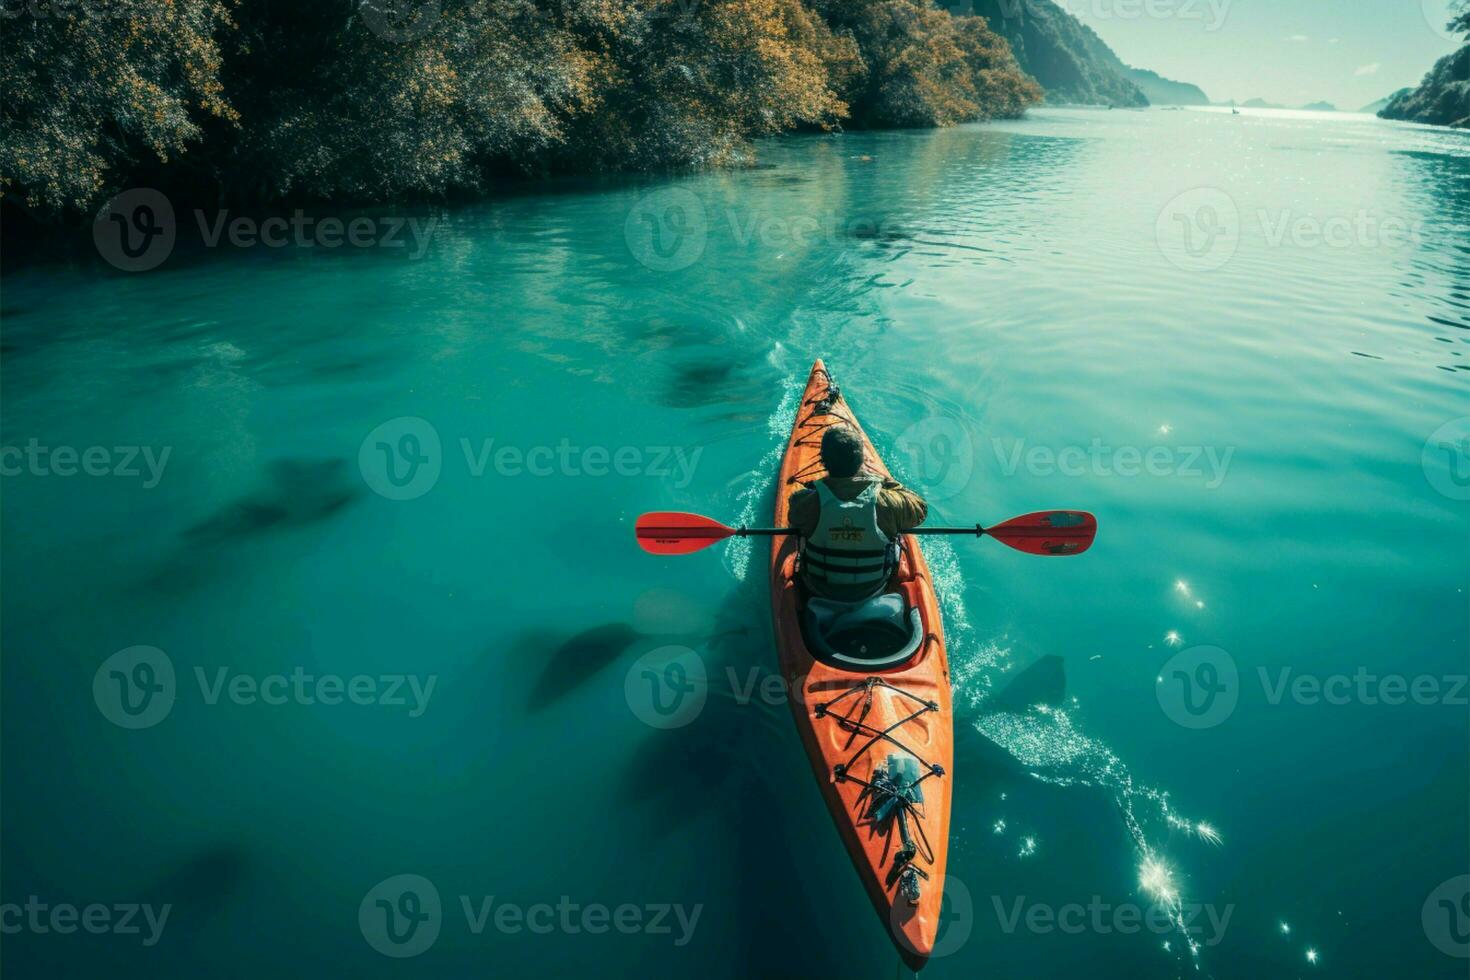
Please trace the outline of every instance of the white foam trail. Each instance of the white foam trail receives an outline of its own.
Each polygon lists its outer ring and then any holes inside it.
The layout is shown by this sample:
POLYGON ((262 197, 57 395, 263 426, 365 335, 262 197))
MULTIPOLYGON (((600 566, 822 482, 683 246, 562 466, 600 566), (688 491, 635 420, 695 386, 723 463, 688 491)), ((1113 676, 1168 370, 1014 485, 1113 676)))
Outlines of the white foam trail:
MULTIPOLYGON (((766 452, 755 468, 756 477, 739 490, 736 498, 739 505, 738 524, 752 527, 758 523, 758 509, 764 501, 765 492, 774 473, 778 470, 796 415, 796 409, 805 384, 791 375, 782 381, 784 390, 779 404, 767 421, 767 428, 775 444, 766 452)), ((768 546, 767 539, 745 538, 734 538, 725 550, 725 563, 732 576, 739 581, 744 581, 749 571, 756 541, 768 546)))

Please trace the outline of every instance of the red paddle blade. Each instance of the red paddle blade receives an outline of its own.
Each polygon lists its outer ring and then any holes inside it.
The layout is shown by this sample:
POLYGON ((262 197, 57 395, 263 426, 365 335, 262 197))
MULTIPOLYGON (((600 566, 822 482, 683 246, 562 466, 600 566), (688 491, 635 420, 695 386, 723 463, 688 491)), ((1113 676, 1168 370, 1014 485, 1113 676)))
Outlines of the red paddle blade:
POLYGON ((678 512, 651 512, 642 515, 635 521, 636 535, 640 547, 651 554, 671 556, 693 553, 736 534, 735 530, 702 515, 678 512))
POLYGON ((986 534, 1017 550, 1030 554, 1046 556, 1069 556, 1083 553, 1093 544, 1097 530, 1096 518, 1088 512, 1060 510, 1037 512, 1014 518, 994 527, 985 529, 986 534))

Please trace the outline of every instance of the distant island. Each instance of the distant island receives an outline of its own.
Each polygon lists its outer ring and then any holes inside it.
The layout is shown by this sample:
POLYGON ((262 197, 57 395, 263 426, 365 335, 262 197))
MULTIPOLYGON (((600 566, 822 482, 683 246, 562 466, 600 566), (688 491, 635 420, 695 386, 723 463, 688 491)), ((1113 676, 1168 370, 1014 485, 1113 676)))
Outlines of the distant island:
MULTIPOLYGON (((1240 107, 1256 109, 1296 110, 1330 112, 1338 111, 1336 106, 1330 102, 1322 101, 1310 103, 1300 106, 1291 106, 1258 98, 1255 98, 1239 103, 1240 107)), ((1232 102, 1214 103, 1218 106, 1234 105, 1232 102)))
POLYGON ((1152 105, 1206 106, 1211 103, 1204 91, 1194 84, 1176 81, 1166 78, 1150 70, 1126 67, 1125 77, 1132 81, 1145 95, 1152 105))

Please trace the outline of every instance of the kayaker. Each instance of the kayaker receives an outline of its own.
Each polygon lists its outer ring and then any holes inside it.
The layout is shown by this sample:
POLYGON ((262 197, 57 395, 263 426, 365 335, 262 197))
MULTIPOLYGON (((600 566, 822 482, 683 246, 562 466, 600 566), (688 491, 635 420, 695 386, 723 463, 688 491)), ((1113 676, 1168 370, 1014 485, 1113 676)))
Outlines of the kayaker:
POLYGON ((800 570, 803 583, 812 595, 845 602, 861 601, 882 592, 897 565, 900 532, 922 525, 928 515, 925 500, 893 479, 880 479, 864 471, 864 444, 859 432, 845 424, 835 424, 824 431, 820 448, 821 461, 828 475, 811 486, 795 491, 789 499, 789 524, 800 532, 801 551, 800 570))

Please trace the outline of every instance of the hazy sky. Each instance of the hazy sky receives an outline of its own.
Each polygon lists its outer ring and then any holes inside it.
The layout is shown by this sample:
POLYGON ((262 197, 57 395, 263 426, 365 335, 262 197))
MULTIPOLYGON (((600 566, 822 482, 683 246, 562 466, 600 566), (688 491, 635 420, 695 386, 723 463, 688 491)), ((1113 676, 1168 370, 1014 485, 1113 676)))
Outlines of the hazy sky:
POLYGON ((1402 87, 1417 84, 1433 62, 1457 46, 1442 28, 1449 18, 1449 0, 1098 0, 1056 0, 1108 42, 1125 62, 1201 86, 1212 100, 1260 98, 1293 106, 1325 99, 1341 109, 1355 110, 1402 87))

